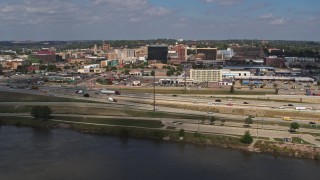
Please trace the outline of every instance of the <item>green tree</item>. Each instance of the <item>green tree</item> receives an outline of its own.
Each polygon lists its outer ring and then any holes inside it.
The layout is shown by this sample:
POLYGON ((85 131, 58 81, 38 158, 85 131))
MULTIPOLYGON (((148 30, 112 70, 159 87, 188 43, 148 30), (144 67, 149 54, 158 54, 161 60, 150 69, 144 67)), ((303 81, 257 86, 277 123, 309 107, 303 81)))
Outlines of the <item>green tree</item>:
POLYGON ((45 65, 40 65, 39 68, 41 70, 46 70, 47 68, 47 66, 45 65))
POLYGON ((251 144, 253 141, 253 139, 249 131, 246 131, 245 133, 240 140, 242 143, 247 144, 251 144))
POLYGON ((48 71, 54 72, 52 71, 57 71, 57 69, 56 65, 48 65, 47 70, 48 68, 48 71))
POLYGON ((210 117, 210 124, 214 124, 214 123, 216 120, 217 119, 213 116, 214 117, 210 117))
POLYGON ((124 72, 127 76, 128 75, 130 71, 129 69, 125 69, 124 72))
POLYGON ((225 119, 221 119, 221 125, 223 126, 225 124, 226 120, 225 119))
POLYGON ((185 132, 184 129, 180 129, 179 132, 179 137, 184 137, 185 136, 185 132))
POLYGON ((249 85, 251 91, 252 90, 254 89, 254 85, 252 84, 249 85))
POLYGON ((277 86, 278 88, 278 84, 274 83, 273 86, 276 90, 277 86))
POLYGON ((230 88, 230 93, 234 93, 235 92, 234 87, 234 86, 233 84, 230 88))
POLYGON ((275 88, 275 94, 279 94, 279 88, 275 88))
POLYGON ((290 128, 291 130, 296 131, 298 128, 299 130, 300 125, 296 122, 294 122, 290 124, 290 128))
POLYGON ((31 112, 31 116, 37 119, 42 118, 40 119, 45 120, 49 119, 52 112, 50 108, 51 107, 45 106, 33 106, 31 112))
POLYGON ((131 64, 126 64, 125 63, 124 68, 129 69, 131 68, 131 64))
POLYGON ((250 128, 250 124, 253 124, 253 120, 251 115, 247 117, 244 122, 248 128, 249 126, 250 128))
POLYGON ((155 71, 153 69, 150 74, 151 76, 155 76, 155 71))
POLYGON ((317 86, 320 86, 320 81, 318 81, 317 84, 317 86))

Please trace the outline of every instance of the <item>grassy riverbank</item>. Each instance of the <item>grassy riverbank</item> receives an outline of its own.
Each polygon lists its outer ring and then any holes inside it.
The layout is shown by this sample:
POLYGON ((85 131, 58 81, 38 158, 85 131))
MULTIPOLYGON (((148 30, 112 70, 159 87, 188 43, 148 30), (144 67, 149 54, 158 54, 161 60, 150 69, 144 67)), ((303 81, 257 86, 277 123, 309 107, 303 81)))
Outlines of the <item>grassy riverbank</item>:
POLYGON ((293 143, 289 144, 288 144, 281 142, 276 142, 262 141, 260 140, 255 143, 254 148, 257 148, 259 152, 270 153, 276 155, 286 156, 297 157, 307 158, 311 159, 320 160, 320 149, 312 146, 307 143, 303 145, 304 144, 296 144, 298 140, 299 139, 295 139, 293 143))
POLYGON ((63 119, 71 122, 58 122, 54 120, 50 120, 44 121, 26 117, 13 117, 0 117, 0 125, 24 126, 28 127, 45 128, 62 127, 66 127, 76 131, 84 133, 97 134, 114 135, 122 137, 146 138, 160 140, 167 140, 182 143, 194 143, 199 144, 212 145, 224 147, 229 147, 237 149, 246 149, 247 145, 241 143, 239 137, 233 136, 229 136, 209 134, 203 134, 191 132, 185 132, 183 140, 181 140, 179 135, 179 131, 175 130, 159 129, 162 125, 160 121, 134 120, 122 120, 102 119, 82 118, 81 120, 78 118, 63 117, 59 117, 59 119, 63 119), (89 122, 92 123, 101 123, 96 125, 92 124, 84 124, 89 122), (67 124, 67 126, 59 125, 61 124, 67 124))
POLYGON ((0 125, 8 125, 20 127, 21 126, 29 127, 42 128, 49 128, 58 124, 57 122, 51 121, 47 121, 37 120, 33 118, 29 117, 12 117, 14 116, 7 117, 3 116, 1 117, 0 118, 0 125))
MULTIPOLYGON (((49 96, 45 94, 41 95, 30 94, 14 92, 10 92, 0 91, 0 102, 85 102, 89 103, 94 101, 81 100, 79 99, 67 98, 59 97, 49 96)), ((28 91, 30 90, 25 90, 28 91)), ((96 101, 95 103, 97 103, 96 101)))
MULTIPOLYGON (((106 135, 113 135, 125 138, 133 137, 134 138, 143 138, 159 140, 166 140, 181 143, 192 143, 206 145, 212 145, 222 147, 245 150, 249 150, 248 145, 240 142, 240 136, 236 136, 216 134, 203 134, 195 132, 185 132, 182 139, 180 136, 179 130, 169 129, 161 129, 162 125, 160 121, 117 119, 118 120, 108 119, 82 118, 66 117, 59 117, 58 121, 53 119, 45 121, 40 120, 29 117, 14 117, 10 116, 8 117, 0 117, 0 126, 3 125, 22 126, 40 128, 56 128, 60 127, 67 128, 83 133, 106 135)), ((315 159, 320 161, 320 148, 313 147, 307 143, 305 144, 296 144, 302 141, 299 139, 294 139, 293 143, 289 144, 281 142, 273 142, 263 139, 259 139, 253 146, 255 152, 261 152, 284 156, 299 157, 315 159)))

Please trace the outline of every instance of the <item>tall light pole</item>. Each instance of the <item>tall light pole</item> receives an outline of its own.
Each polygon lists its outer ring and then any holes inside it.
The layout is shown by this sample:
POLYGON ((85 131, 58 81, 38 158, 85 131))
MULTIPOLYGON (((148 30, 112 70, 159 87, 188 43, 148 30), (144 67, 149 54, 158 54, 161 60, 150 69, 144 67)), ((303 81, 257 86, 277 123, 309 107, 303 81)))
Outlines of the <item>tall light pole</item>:
POLYGON ((183 62, 184 66, 183 64, 184 68, 184 91, 185 95, 187 92, 187 81, 186 83, 187 75, 187 68, 189 68, 189 66, 188 62, 183 62))
POLYGON ((155 92, 155 74, 156 76, 155 71, 155 64, 156 60, 154 60, 153 73, 154 71, 153 76, 154 76, 153 79, 153 110, 155 113, 156 109, 156 104, 155 95, 156 97, 155 92))

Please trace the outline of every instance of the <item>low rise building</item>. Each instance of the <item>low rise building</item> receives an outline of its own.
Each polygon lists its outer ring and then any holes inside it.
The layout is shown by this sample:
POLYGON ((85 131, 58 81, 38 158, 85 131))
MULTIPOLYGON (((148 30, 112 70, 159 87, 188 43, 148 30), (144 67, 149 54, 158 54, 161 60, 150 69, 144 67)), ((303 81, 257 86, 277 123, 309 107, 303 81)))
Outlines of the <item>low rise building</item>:
POLYGON ((222 70, 202 69, 190 69, 190 79, 202 82, 217 82, 222 81, 222 70))
POLYGON ((232 71, 228 69, 223 69, 222 72, 222 77, 225 78, 234 78, 236 76, 251 76, 251 72, 249 71, 232 71))

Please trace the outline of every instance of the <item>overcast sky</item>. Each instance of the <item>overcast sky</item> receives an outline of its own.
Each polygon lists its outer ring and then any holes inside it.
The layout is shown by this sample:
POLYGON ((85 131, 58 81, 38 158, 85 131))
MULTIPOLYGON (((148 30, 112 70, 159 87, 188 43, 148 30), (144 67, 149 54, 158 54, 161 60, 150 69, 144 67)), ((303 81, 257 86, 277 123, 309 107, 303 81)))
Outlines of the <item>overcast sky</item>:
POLYGON ((275 39, 286 40, 309 40, 320 41, 320 0, 0 0, 0 40, 104 40, 127 39, 144 39, 167 38, 197 40, 208 39, 212 40, 231 39, 262 39, 271 40, 275 39))

